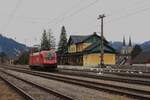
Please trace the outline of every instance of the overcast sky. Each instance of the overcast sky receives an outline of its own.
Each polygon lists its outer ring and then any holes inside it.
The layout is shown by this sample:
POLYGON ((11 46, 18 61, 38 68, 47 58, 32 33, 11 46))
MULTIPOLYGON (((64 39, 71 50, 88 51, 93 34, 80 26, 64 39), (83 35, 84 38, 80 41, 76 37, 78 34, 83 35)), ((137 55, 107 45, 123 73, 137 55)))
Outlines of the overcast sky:
POLYGON ((140 43, 145 41, 150 40, 150 19, 149 21, 150 15, 150 0, 0 0, 0 33, 10 38, 16 39, 16 41, 23 43, 29 46, 39 43, 43 29, 51 29, 55 36, 58 43, 61 28, 63 24, 66 27, 67 35, 80 35, 92 34, 94 32, 100 32, 100 22, 101 21, 97 20, 99 14, 105 14, 106 16, 104 19, 104 35, 108 41, 122 41, 123 36, 125 36, 128 42, 128 37, 131 36, 133 42, 140 43))

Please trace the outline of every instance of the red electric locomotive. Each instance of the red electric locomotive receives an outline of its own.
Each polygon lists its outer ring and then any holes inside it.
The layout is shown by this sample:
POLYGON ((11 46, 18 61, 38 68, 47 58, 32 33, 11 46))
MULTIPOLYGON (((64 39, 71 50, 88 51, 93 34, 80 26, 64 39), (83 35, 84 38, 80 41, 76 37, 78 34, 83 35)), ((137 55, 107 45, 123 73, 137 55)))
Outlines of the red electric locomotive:
POLYGON ((42 68, 50 70, 55 70, 57 67, 57 58, 56 53, 54 49, 46 50, 40 50, 36 48, 33 49, 33 47, 29 56, 29 65, 31 69, 32 69, 42 68))

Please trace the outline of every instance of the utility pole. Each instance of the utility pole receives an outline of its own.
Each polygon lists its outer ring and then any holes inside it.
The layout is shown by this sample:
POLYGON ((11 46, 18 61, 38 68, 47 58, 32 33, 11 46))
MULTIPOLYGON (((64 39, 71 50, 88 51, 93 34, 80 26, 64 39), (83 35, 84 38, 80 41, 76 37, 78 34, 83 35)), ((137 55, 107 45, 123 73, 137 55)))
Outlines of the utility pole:
POLYGON ((101 19, 101 44, 100 42, 101 46, 100 45, 101 49, 101 59, 100 64, 101 68, 104 67, 104 57, 103 59, 104 55, 104 43, 103 39, 104 41, 103 30, 103 18, 106 16, 103 14, 101 15, 99 15, 98 20, 101 19))

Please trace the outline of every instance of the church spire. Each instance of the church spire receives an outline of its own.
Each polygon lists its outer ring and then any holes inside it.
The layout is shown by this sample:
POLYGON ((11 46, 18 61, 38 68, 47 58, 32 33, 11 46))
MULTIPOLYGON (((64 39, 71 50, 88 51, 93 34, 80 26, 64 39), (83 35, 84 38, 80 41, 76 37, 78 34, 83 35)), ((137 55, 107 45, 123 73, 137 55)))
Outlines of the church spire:
POLYGON ((131 35, 129 38, 129 46, 132 46, 131 39, 131 35))
POLYGON ((123 36, 123 46, 126 46, 125 40, 125 36, 123 36))

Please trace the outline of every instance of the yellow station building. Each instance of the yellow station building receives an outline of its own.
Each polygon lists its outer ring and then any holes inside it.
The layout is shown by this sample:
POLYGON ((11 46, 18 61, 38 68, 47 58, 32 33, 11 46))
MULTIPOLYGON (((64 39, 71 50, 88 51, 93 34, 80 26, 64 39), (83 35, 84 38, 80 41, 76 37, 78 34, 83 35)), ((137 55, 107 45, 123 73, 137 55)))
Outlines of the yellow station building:
MULTIPOLYGON (((85 36, 74 35, 70 36, 69 40, 68 41, 68 50, 66 54, 64 56, 63 54, 63 59, 61 59, 61 64, 77 65, 88 66, 98 66, 96 65, 100 64, 100 53, 101 55, 100 45, 101 37, 95 33, 94 34, 85 36)), ((116 60, 116 53, 115 49, 113 49, 110 45, 109 47, 109 43, 108 41, 104 39, 104 64, 115 64, 116 60)))

